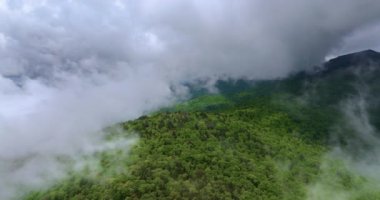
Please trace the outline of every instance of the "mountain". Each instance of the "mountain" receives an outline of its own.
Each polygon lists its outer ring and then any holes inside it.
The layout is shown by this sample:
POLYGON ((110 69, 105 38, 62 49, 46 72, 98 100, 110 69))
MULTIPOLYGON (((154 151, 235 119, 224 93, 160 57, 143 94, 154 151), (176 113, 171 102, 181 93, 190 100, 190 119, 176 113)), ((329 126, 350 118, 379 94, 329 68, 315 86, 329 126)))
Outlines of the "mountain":
POLYGON ((328 62, 324 64, 324 69, 325 67, 324 73, 329 73, 332 71, 340 69, 344 69, 350 67, 358 66, 363 65, 379 65, 380 61, 380 53, 373 50, 367 50, 359 52, 358 52, 345 55, 329 60, 328 62))
POLYGON ((72 174, 68 179, 58 182, 49 189, 29 193, 23 199, 293 199, 335 199, 341 194, 350 199, 380 199, 379 189, 367 189, 374 186, 370 177, 350 171, 342 158, 325 159, 332 147, 338 147, 359 157, 372 147, 370 141, 358 133, 369 130, 375 133, 380 127, 380 108, 379 104, 380 84, 380 53, 370 50, 337 57, 325 63, 320 70, 312 72, 301 72, 284 79, 261 81, 219 81, 216 85, 220 92, 216 94, 208 94, 194 89, 194 98, 171 107, 138 119, 120 124, 124 131, 120 133, 111 131, 107 137, 110 141, 131 136, 135 132, 139 133, 140 140, 126 157, 124 152, 104 152, 94 156, 99 161, 95 172, 83 171, 72 174))

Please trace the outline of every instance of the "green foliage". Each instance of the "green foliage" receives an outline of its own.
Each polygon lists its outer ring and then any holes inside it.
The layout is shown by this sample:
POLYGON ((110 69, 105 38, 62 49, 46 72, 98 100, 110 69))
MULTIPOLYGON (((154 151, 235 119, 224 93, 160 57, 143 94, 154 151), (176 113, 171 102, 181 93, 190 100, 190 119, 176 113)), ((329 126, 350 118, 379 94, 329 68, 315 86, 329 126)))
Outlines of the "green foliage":
POLYGON ((178 104, 172 108, 169 108, 165 110, 168 111, 184 111, 188 112, 193 111, 199 111, 201 110, 205 111, 209 111, 228 108, 233 107, 233 103, 223 96, 221 95, 215 94, 213 95, 204 95, 190 100, 183 103, 178 104))
POLYGON ((380 199, 380 193, 378 184, 376 180, 370 180, 367 176, 367 179, 359 175, 352 169, 350 169, 350 164, 345 161, 334 156, 329 156, 331 157, 326 158, 321 165, 321 172, 315 183, 309 185, 307 191, 308 191, 307 200, 323 200, 327 199, 348 200, 375 200, 380 199))
POLYGON ((137 131, 140 135, 140 142, 132 149, 130 157, 118 163, 112 162, 116 155, 104 154, 102 160, 102 172, 94 177, 76 175, 46 191, 31 193, 24 199, 157 199, 301 199, 305 199, 305 185, 313 181, 318 173, 319 169, 320 156, 324 150, 322 146, 309 144, 300 138, 294 136, 299 134, 300 129, 297 125, 286 113, 273 111, 266 107, 256 107, 215 112, 184 112, 160 113, 122 124, 127 133, 137 131), (116 175, 107 172, 110 164, 114 165, 121 164, 125 171, 116 175))
MULTIPOLYGON (((124 133, 110 134, 108 138, 128 137, 130 133, 139 133, 140 142, 133 148, 128 156, 121 152, 106 152, 100 154, 100 168, 95 175, 76 173, 47 190, 29 193, 25 198, 30 200, 71 199, 202 199, 287 199, 291 200, 304 199, 379 199, 379 193, 367 185, 371 182, 355 174, 339 162, 325 161, 322 155, 326 152, 330 129, 341 117, 337 107, 341 101, 357 92, 352 82, 357 81, 351 72, 342 72, 334 71, 327 75, 310 76, 305 73, 297 74, 283 80, 253 82, 241 81, 220 81, 216 84, 221 94, 205 94, 200 89, 199 96, 170 108, 166 108, 150 116, 143 116, 136 120, 123 123, 124 133)), ((377 102, 372 102, 371 116, 375 116, 380 107, 377 102)), ((378 84, 372 84, 369 91, 380 91, 378 84)), ((371 120, 380 125, 380 117, 372 117, 371 120)))

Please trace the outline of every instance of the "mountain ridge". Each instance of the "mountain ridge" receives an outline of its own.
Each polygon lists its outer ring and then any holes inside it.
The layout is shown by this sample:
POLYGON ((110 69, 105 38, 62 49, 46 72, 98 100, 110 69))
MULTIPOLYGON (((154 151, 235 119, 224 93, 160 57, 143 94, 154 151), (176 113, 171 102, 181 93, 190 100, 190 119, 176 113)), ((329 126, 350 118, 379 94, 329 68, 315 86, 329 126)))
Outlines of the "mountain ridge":
POLYGON ((377 64, 380 63, 380 53, 371 49, 367 49, 369 50, 365 50, 357 52, 347 54, 339 56, 330 60, 323 64, 323 68, 324 68, 323 72, 326 73, 340 69, 358 65, 369 65, 375 63, 377 64))

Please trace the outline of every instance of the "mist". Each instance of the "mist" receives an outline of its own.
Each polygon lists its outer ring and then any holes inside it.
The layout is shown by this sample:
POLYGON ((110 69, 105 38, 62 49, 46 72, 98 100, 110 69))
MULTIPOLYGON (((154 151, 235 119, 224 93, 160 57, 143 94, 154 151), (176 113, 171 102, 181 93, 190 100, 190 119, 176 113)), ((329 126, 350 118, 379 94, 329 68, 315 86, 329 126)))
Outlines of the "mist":
POLYGON ((11 198, 18 185, 44 184, 42 173, 48 171, 52 178, 61 176, 60 165, 54 162, 55 157, 61 155, 73 156, 101 143, 103 129, 119 122, 133 119, 188 97, 187 89, 183 83, 195 81, 200 79, 212 81, 225 78, 266 79, 280 78, 320 63, 332 52, 349 44, 348 38, 362 27, 371 25, 380 20, 380 3, 375 0, 342 0, 334 1, 320 0, 309 2, 299 0, 288 2, 274 0, 264 1, 225 1, 211 0, 206 2, 199 0, 180 1, 136 0, 125 1, 121 0, 106 1, 36 0, 1 0, 0 5, 0 159, 1 166, 0 179, 0 199, 11 198), (25 161, 16 169, 9 164, 21 159, 25 161))
POLYGON ((378 172, 380 168, 380 133, 378 127, 375 126, 373 118, 374 114, 369 111, 379 105, 379 97, 376 91, 376 85, 373 81, 378 71, 378 64, 369 63, 368 65, 358 66, 353 66, 349 69, 351 74, 355 75, 355 81, 351 82, 355 92, 340 101, 337 107, 340 114, 338 122, 330 128, 330 149, 324 156, 321 167, 321 172, 316 182, 308 186, 308 199, 312 200, 319 199, 340 199, 344 200, 365 199, 379 199, 380 179, 378 172))

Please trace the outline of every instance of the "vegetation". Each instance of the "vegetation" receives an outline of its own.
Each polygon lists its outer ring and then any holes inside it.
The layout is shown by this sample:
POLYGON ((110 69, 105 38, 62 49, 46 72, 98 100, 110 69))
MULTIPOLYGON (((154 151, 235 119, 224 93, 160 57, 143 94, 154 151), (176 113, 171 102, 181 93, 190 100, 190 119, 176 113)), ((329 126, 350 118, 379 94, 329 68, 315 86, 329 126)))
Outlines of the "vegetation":
MULTIPOLYGON (((77 175, 57 185, 48 191, 31 193, 25 199, 176 199, 252 199, 305 199, 305 185, 313 180, 318 173, 320 156, 324 149, 318 145, 307 144, 301 139, 293 136, 299 134, 299 127, 284 113, 271 111, 265 107, 256 107, 215 113, 209 112, 183 112, 161 113, 122 124, 128 134, 135 131, 140 133, 140 143, 133 148, 131 156, 120 162, 127 171, 115 176, 107 172, 109 166, 116 164, 112 160, 118 153, 101 155, 103 173, 99 173, 94 177, 77 175)), ((115 134, 111 137, 120 137, 115 134)))
POLYGON ((224 109, 228 108, 233 107, 233 103, 228 99, 222 95, 214 94, 212 95, 204 95, 197 98, 194 98, 188 101, 178 104, 175 106, 171 108, 167 108, 162 110, 163 111, 183 111, 187 112, 205 110, 203 111, 208 111, 224 109))
MULTIPOLYGON (((106 137, 110 140, 129 137, 135 133, 139 133, 139 141, 128 154, 121 150, 108 151, 95 155, 99 161, 98 169, 94 173, 85 170, 73 173, 68 179, 59 182, 50 189, 28 193, 24 198, 29 200, 94 199, 259 199, 267 200, 276 199, 294 200, 301 199, 348 199, 352 200, 373 199, 380 199, 380 194, 370 180, 353 172, 341 159, 323 157, 327 151, 331 127, 342 119, 339 107, 341 101, 358 94, 357 83, 363 83, 352 70, 341 67, 334 68, 334 62, 330 62, 331 71, 314 74, 300 73, 283 80, 253 82, 241 81, 220 81, 216 84, 220 94, 205 94, 203 89, 191 91, 195 94, 193 99, 165 109, 151 115, 121 124, 124 131, 120 133, 111 133, 106 137)), ((380 90, 374 76, 380 72, 365 75, 364 82, 370 92, 377 95, 380 90)), ((379 105, 378 101, 368 101, 373 108, 370 112, 370 119, 378 129, 380 125, 379 105)))

